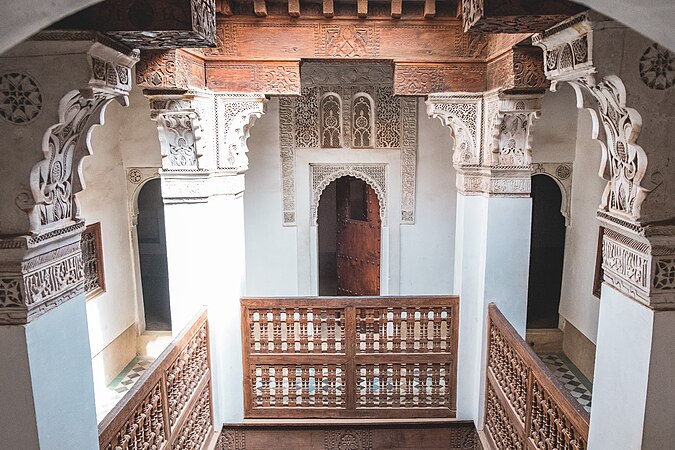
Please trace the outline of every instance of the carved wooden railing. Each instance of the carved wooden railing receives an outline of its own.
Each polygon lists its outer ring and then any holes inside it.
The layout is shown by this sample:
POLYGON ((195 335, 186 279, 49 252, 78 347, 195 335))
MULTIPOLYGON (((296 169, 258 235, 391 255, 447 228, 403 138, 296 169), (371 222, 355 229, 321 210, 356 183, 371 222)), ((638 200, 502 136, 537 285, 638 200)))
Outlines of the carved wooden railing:
POLYGON ((209 440, 213 431, 212 421, 211 384, 207 314, 205 310, 187 326, 183 331, 152 364, 131 389, 99 425, 99 442, 101 450, 172 449, 201 449, 209 440))
POLYGON ((252 418, 293 417, 349 418, 362 417, 390 418, 413 417, 454 417, 456 400, 456 367, 458 297, 306 297, 302 298, 242 298, 242 319, 245 415, 252 418))
POLYGON ((527 345, 494 304, 489 304, 487 380, 485 415, 485 433, 493 449, 504 450, 585 450, 587 446, 589 423, 589 415, 559 382, 532 349, 527 345))

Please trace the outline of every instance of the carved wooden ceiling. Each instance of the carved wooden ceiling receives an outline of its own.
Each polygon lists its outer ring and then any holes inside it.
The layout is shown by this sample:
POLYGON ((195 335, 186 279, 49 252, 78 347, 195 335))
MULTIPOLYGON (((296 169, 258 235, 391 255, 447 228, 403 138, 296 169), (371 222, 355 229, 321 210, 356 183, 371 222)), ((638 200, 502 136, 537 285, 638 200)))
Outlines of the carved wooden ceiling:
POLYGON ((494 89, 539 91, 546 88, 541 50, 528 44, 529 36, 544 24, 576 9, 563 0, 360 0, 108 0, 55 24, 54 29, 95 29, 128 46, 143 49, 142 60, 137 66, 137 82, 143 88, 153 90, 208 89, 233 92, 256 92, 271 95, 299 95, 302 60, 389 60, 394 66, 394 92, 399 95, 426 95, 433 92, 479 92, 494 89), (513 34, 498 34, 502 29, 513 34))

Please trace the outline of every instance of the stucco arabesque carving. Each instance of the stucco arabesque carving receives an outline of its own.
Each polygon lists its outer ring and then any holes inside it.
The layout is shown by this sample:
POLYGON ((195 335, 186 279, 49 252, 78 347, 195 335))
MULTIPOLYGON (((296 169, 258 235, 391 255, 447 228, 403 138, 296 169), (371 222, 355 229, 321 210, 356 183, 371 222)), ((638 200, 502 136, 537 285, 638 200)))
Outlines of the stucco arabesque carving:
POLYGON ((148 95, 151 105, 151 117, 157 121, 163 161, 160 173, 162 180, 162 194, 166 203, 206 202, 211 195, 236 194, 243 192, 243 173, 248 169, 247 147, 246 143, 255 120, 265 112, 265 97, 259 94, 214 93, 209 91, 190 91, 183 94, 159 95, 148 95))
MULTIPOLYGON (((28 234, 0 239, 0 324, 24 324, 83 292, 84 278, 79 240, 85 224, 80 217, 76 194, 85 188, 82 166, 82 158, 92 154, 90 135, 94 126, 103 124, 105 107, 114 100, 126 106, 131 84, 131 69, 138 60, 138 52, 123 53, 103 44, 94 36, 89 40, 67 43, 60 51, 72 58, 80 58, 86 63, 80 66, 73 65, 73 73, 65 75, 69 80, 86 80, 84 84, 62 83, 60 92, 41 92, 41 108, 49 109, 58 115, 58 122, 45 129, 38 121, 18 123, 14 126, 25 126, 25 133, 34 133, 42 136, 42 159, 32 167, 29 177, 30 192, 23 192, 16 199, 16 205, 28 214, 28 234), (58 106, 45 104, 45 98, 60 98, 58 106)), ((31 74, 40 86, 40 78, 53 75, 45 70, 34 69, 31 74)), ((10 69, 14 62, 10 57, 5 64, 10 69)))
POLYGON ((417 101, 413 98, 400 98, 393 95, 393 72, 391 67, 380 63, 368 62, 356 64, 352 62, 306 63, 302 65, 302 92, 299 98, 280 97, 280 142, 283 214, 283 226, 294 226, 296 222, 296 208, 295 155, 298 148, 321 148, 320 130, 322 99, 329 95, 341 101, 341 111, 335 125, 336 133, 340 135, 339 145, 330 148, 351 148, 353 137, 352 97, 367 94, 374 102, 374 125, 373 150, 390 149, 399 150, 401 155, 401 210, 400 223, 413 224, 415 220, 415 197, 417 157, 417 101))
POLYGON ((427 101, 427 111, 430 117, 440 119, 443 124, 451 129, 454 141, 453 156, 453 164, 457 171, 457 189, 465 195, 509 196, 529 196, 531 187, 530 176, 531 166, 530 133, 533 121, 539 115, 541 94, 516 94, 508 95, 493 92, 482 94, 430 94, 427 101))
POLYGON ((532 175, 544 175, 553 179, 558 186, 561 192, 561 213, 565 220, 565 225, 568 226, 571 224, 571 199, 573 166, 573 162, 558 162, 554 163, 532 163, 532 175))
POLYGON ((378 197, 380 209, 380 215, 383 227, 387 225, 387 197, 386 164, 310 164, 310 173, 312 184, 312 202, 311 206, 312 218, 312 223, 317 226, 319 201, 322 194, 326 187, 332 182, 344 176, 350 176, 361 179, 370 185, 373 189, 378 197))
POLYGON ((576 90, 577 106, 589 110, 593 121, 592 136, 601 144, 602 158, 599 174, 607 183, 599 208, 598 217, 605 227, 602 249, 604 281, 627 296, 653 309, 673 309, 675 305, 675 228, 671 225, 643 224, 641 207, 650 194, 650 189, 645 185, 649 154, 637 142, 643 123, 643 118, 639 112, 627 104, 627 86, 619 76, 609 73, 599 78, 597 64, 612 66, 612 61, 598 61, 594 59, 593 45, 598 36, 594 33, 615 29, 621 26, 602 18, 597 18, 605 23, 600 24, 589 11, 573 17, 550 29, 533 37, 533 43, 544 50, 546 75, 552 82, 551 90, 555 90, 559 83, 567 82, 576 90))

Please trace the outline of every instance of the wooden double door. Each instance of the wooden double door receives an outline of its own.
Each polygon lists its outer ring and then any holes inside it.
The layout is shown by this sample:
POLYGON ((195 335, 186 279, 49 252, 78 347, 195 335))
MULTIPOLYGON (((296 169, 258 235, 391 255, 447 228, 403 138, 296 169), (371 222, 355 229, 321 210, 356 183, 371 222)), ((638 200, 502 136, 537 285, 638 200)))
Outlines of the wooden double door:
POLYGON ((381 222, 379 201, 373 188, 364 181, 356 178, 347 176, 336 180, 336 256, 337 278, 337 295, 344 296, 375 296, 380 295, 381 222))

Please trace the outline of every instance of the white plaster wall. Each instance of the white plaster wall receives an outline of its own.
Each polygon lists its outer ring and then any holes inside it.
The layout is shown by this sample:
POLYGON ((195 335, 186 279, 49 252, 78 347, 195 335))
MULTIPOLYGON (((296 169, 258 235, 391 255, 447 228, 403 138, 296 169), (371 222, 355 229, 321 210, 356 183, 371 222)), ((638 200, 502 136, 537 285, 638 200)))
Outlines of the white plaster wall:
POLYGON ((282 196, 279 137, 279 105, 278 98, 272 98, 267 105, 267 113, 256 121, 248 141, 249 153, 249 169, 245 176, 244 208, 245 228, 246 272, 245 295, 297 295, 298 291, 296 227, 282 227, 282 196))
POLYGON ((161 153, 156 123, 150 119, 150 108, 148 99, 143 95, 142 90, 135 84, 129 96, 129 106, 123 109, 122 120, 122 131, 119 138, 119 144, 125 167, 161 167, 161 153))
POLYGON ((306 295, 315 292, 317 255, 311 255, 311 250, 316 244, 316 227, 310 225, 310 202, 309 163, 380 163, 388 165, 388 224, 383 229, 383 263, 382 280, 383 292, 391 295, 406 294, 447 294, 453 292, 454 239, 455 227, 456 195, 454 171, 452 163, 450 130, 427 117, 424 103, 420 99, 418 118, 418 148, 416 220, 414 225, 400 225, 396 219, 400 216, 400 159, 397 151, 301 150, 296 151, 296 207, 298 223, 297 227, 282 227, 281 173, 279 148, 278 101, 275 97, 268 104, 268 111, 253 127, 248 143, 249 169, 246 175, 246 188, 244 196, 246 247, 246 295, 306 295))
POLYGON ((540 118, 534 121, 531 140, 532 150, 532 163, 567 162, 572 162, 575 157, 578 109, 576 107, 576 97, 573 89, 568 84, 562 84, 556 92, 547 91, 542 100, 542 108, 540 118))
POLYGON ((578 113, 576 148, 573 169, 571 212, 571 221, 566 231, 565 256, 561 293, 560 314, 569 321, 590 340, 595 344, 598 324, 599 300, 592 295, 596 257, 599 223, 595 216, 606 184, 598 175, 600 166, 601 150, 600 144, 591 138, 591 117, 588 111, 581 109, 578 113))
POLYGON ((86 187, 78 196, 81 208, 81 214, 85 219, 87 224, 101 222, 101 227, 106 291, 87 301, 87 310, 92 357, 96 355, 137 320, 137 315, 135 283, 132 268, 132 255, 129 228, 129 216, 126 186, 126 176, 119 147, 120 137, 124 129, 124 117, 127 111, 114 101, 106 110, 104 126, 95 128, 92 133, 91 142, 94 154, 83 159, 83 171, 86 187))
POLYGON ((418 156, 415 225, 401 225, 401 248, 400 295, 425 294, 447 294, 454 293, 453 286, 456 202, 455 171, 452 165, 452 148, 453 142, 450 129, 442 125, 441 121, 427 117, 425 103, 421 98, 418 102, 418 156))

